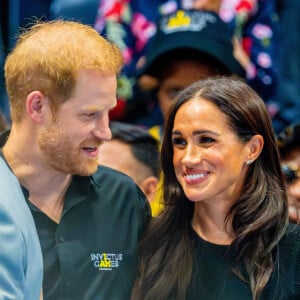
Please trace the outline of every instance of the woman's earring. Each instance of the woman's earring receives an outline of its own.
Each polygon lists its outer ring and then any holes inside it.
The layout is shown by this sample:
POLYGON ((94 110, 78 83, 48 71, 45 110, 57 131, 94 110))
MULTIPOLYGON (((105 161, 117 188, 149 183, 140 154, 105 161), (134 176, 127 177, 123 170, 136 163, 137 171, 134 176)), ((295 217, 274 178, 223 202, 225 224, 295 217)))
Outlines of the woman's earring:
POLYGON ((247 160, 246 163, 248 165, 252 164, 254 161, 255 160, 247 160))

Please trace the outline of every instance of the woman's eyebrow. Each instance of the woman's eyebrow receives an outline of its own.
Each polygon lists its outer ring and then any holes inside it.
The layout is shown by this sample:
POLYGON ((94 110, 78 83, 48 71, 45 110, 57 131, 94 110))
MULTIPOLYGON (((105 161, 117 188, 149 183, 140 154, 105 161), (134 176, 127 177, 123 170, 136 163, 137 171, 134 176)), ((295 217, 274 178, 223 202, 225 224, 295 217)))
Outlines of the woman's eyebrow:
MULTIPOLYGON (((207 134, 211 134, 217 136, 221 135, 220 134, 220 133, 209 130, 196 130, 191 133, 194 135, 207 134)), ((182 132, 178 130, 174 130, 172 133, 172 135, 180 135, 181 133, 182 132)))

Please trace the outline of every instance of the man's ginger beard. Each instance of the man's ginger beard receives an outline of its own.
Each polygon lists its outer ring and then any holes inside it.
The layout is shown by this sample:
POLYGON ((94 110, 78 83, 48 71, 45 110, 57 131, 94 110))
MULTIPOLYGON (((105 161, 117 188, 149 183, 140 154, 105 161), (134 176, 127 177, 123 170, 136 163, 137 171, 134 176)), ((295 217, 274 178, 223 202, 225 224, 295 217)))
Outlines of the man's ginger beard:
POLYGON ((98 162, 97 157, 93 158, 84 157, 84 155, 82 151, 82 147, 89 145, 99 146, 100 142, 93 139, 86 140, 77 145, 66 134, 64 128, 59 124, 53 122, 48 128, 41 132, 39 138, 38 143, 41 150, 51 167, 59 171, 75 175, 88 176, 96 172, 98 166, 98 162))

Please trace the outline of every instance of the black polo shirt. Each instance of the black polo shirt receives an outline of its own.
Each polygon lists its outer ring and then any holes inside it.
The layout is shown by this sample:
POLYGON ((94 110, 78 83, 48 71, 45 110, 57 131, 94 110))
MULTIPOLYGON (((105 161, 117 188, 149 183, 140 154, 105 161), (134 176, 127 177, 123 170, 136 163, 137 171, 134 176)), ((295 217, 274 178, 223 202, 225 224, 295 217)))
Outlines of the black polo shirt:
MULTIPOLYGON (((150 218, 150 208, 144 195, 132 180, 128 176, 101 165, 93 176, 89 177, 74 176, 66 195, 62 215, 59 224, 54 222, 30 202, 28 203, 34 217, 42 248, 44 263, 44 281, 43 286, 44 300, 129 300, 132 286, 135 276, 137 261, 137 243, 150 218)), ((28 192, 24 190, 25 195, 28 200, 28 192)))

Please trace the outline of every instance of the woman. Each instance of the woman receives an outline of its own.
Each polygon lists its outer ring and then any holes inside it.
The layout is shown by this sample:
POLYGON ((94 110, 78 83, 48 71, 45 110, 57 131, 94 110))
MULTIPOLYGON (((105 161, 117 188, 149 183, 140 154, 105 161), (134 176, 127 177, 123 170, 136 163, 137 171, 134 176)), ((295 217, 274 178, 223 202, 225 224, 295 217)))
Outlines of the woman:
POLYGON ((215 77, 198 81, 180 93, 169 113, 162 148, 162 168, 164 176, 164 197, 165 209, 160 216, 154 218, 141 242, 139 252, 140 258, 139 273, 132 294, 132 299, 181 299, 223 299, 244 299, 300 299, 300 228, 296 225, 289 225, 286 193, 275 140, 270 119, 263 102, 259 97, 248 85, 236 78, 215 77))

